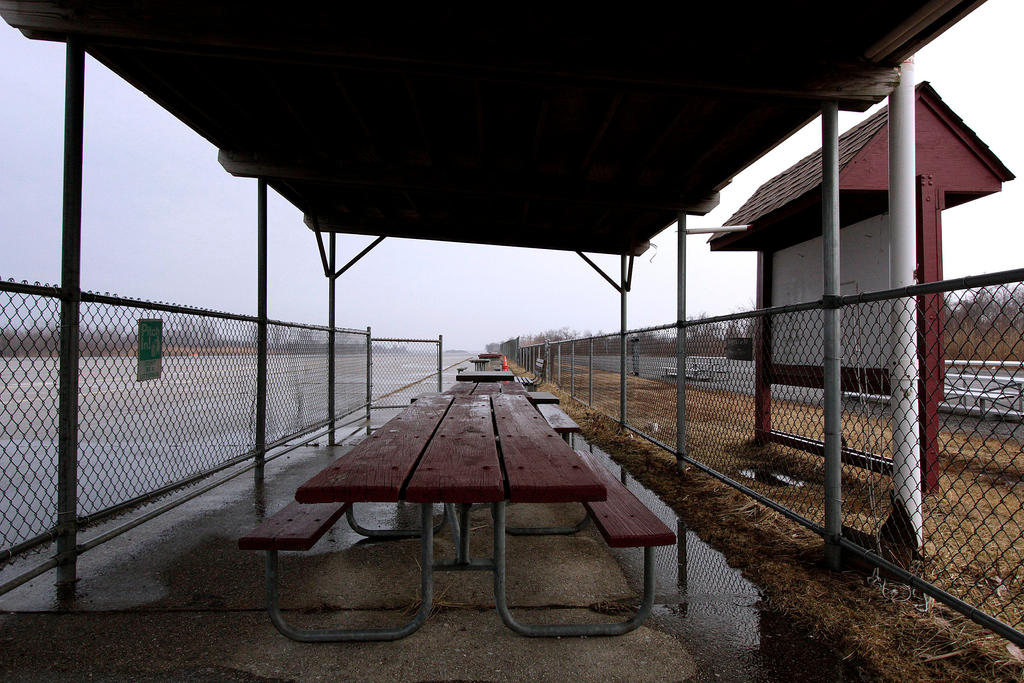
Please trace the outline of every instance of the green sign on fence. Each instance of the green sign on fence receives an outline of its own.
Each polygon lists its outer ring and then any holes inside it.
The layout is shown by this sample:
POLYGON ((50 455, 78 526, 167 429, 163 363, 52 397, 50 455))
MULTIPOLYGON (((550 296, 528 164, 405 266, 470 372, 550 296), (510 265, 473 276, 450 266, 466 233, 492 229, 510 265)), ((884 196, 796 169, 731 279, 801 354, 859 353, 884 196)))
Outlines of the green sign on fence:
POLYGON ((138 319, 138 348, 137 381, 160 379, 162 367, 162 319, 138 319))

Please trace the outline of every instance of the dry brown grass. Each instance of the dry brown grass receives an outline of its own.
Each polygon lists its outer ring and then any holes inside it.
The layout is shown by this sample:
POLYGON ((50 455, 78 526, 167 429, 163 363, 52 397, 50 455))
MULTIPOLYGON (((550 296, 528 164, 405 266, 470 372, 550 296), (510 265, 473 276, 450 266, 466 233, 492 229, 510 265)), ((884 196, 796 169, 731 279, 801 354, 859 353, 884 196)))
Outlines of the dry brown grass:
MULTIPOLYGON (((1017 628, 1024 627, 1024 461, 1019 443, 1011 440, 940 430, 938 437, 938 456, 941 473, 938 491, 924 499, 924 529, 926 542, 920 557, 904 564, 918 575, 1017 628)), ((754 396, 691 386, 687 388, 686 409, 688 427, 687 444, 689 455, 819 524, 823 524, 823 458, 777 444, 757 445, 753 442, 754 396), (769 471, 803 483, 799 486, 780 486, 777 478, 759 476, 769 471)), ((843 523, 873 549, 893 559, 876 539, 891 510, 889 498, 890 478, 855 466, 843 466, 843 523)), ((664 443, 675 444, 675 389, 674 384, 631 376, 627 380, 627 403, 631 424, 664 443)), ((843 417, 842 434, 847 446, 892 459, 892 430, 888 419, 848 410, 843 417)), ((772 420, 786 430, 820 440, 823 436, 824 413, 818 406, 772 399, 772 420)), ((618 373, 594 371, 595 407, 608 415, 618 415, 618 373)), ((586 398, 586 366, 577 368, 577 395, 586 398)))
MULTIPOLYGON (((822 542, 818 536, 694 468, 678 473, 672 455, 623 429, 600 412, 617 415, 618 375, 595 372, 595 411, 571 400, 554 385, 542 387, 563 396, 563 406, 583 428, 585 437, 627 467, 639 481, 662 497, 702 538, 724 553, 729 563, 763 588, 769 605, 827 638, 843 657, 851 657, 870 675, 892 680, 1024 680, 1024 671, 1018 652, 1004 640, 935 602, 927 612, 919 612, 912 602, 891 602, 858 571, 830 572, 822 567, 822 542)), ((983 603, 997 598, 1005 620, 1020 624, 1020 604, 1006 598, 1022 594, 1017 557, 1022 510, 1019 486, 986 483, 968 467, 989 458, 1005 476, 1017 459, 998 439, 967 438, 944 431, 940 437, 943 470, 942 497, 931 497, 927 503, 929 545, 924 552, 931 561, 915 568, 927 578, 951 587, 961 597, 983 603), (981 524, 996 515, 1006 529, 981 524), (1005 590, 993 589, 993 577, 999 577, 1005 590), (959 522, 953 527, 943 521, 948 519, 959 522)), ((756 446, 749 441, 753 426, 752 398, 723 392, 689 390, 687 400, 690 451, 694 457, 740 479, 739 470, 771 463, 771 469, 806 482, 786 499, 778 487, 747 478, 744 483, 816 520, 822 497, 821 458, 776 445, 756 446)), ((857 468, 844 467, 847 520, 873 530, 888 511, 886 496, 879 488, 878 476, 857 468)), ((629 377, 627 402, 644 416, 657 424, 659 441, 674 443, 674 387, 660 382, 629 377)), ((859 416, 844 426, 844 434, 855 443, 886 442, 886 427, 869 416, 859 416)), ((772 415, 810 426, 821 424, 821 412, 812 407, 774 401, 772 415)), ((577 395, 586 398, 586 374, 577 375, 577 395)))

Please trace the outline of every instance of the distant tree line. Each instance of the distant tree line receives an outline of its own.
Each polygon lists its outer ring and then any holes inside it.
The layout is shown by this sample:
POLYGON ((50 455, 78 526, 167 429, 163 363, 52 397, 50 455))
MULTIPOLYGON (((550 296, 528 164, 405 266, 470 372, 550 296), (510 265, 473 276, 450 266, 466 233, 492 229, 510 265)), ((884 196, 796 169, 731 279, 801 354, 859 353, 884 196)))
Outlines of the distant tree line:
POLYGON ((947 359, 968 360, 1024 361, 1024 285, 1006 285, 962 292, 955 292, 945 295, 945 350, 947 359))

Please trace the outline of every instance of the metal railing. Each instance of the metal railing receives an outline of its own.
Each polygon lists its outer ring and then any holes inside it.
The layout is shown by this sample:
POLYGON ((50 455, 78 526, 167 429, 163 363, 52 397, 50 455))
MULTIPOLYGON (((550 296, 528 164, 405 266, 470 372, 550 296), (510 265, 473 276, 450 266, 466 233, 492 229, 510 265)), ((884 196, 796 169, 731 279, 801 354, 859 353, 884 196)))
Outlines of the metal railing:
MULTIPOLYGON (((345 418, 367 407, 369 330, 334 329, 334 412, 329 411, 330 379, 328 358, 332 334, 329 327, 267 321, 265 449, 257 448, 258 317, 82 292, 78 327, 76 463, 71 494, 58 490, 68 479, 57 477, 60 422, 61 288, 0 280, 0 564, 8 561, 61 536, 60 512, 78 529, 245 461, 261 464, 263 452, 320 429, 341 427, 345 418), (162 330, 162 354, 159 378, 139 381, 139 319, 159 319, 162 330), (73 511, 58 510, 59 500, 73 500, 73 511)), ((21 583, 17 577, 0 587, 0 593, 21 583)), ((95 543, 77 543, 76 554, 95 543)))
POLYGON ((1024 364, 1024 269, 880 292, 759 310, 593 337, 523 345, 511 339, 502 346, 527 373, 543 358, 548 379, 574 398, 619 421, 622 388, 626 398, 624 427, 824 536, 826 542, 865 559, 1015 643, 1024 644, 1024 427, 1020 420, 1024 364), (827 307, 840 311, 841 358, 837 380, 840 390, 841 538, 828 537, 824 458, 830 437, 825 433, 824 312, 827 307), (683 373, 678 372, 676 339, 679 330, 685 330, 683 373), (682 384, 685 420, 678 421, 676 399, 678 383, 682 384), (912 335, 902 334, 898 320, 917 321, 912 335), (619 373, 620 359, 625 360, 625 377, 619 373))

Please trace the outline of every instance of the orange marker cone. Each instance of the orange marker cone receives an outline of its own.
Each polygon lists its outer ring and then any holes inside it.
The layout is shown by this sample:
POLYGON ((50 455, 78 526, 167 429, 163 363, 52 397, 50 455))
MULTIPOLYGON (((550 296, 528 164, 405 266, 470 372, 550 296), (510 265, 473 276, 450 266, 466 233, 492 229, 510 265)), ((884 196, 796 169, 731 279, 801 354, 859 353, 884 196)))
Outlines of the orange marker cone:
POLYGON ((502 358, 502 370, 505 371, 509 370, 509 365, 507 359, 507 357, 503 355, 502 358))

